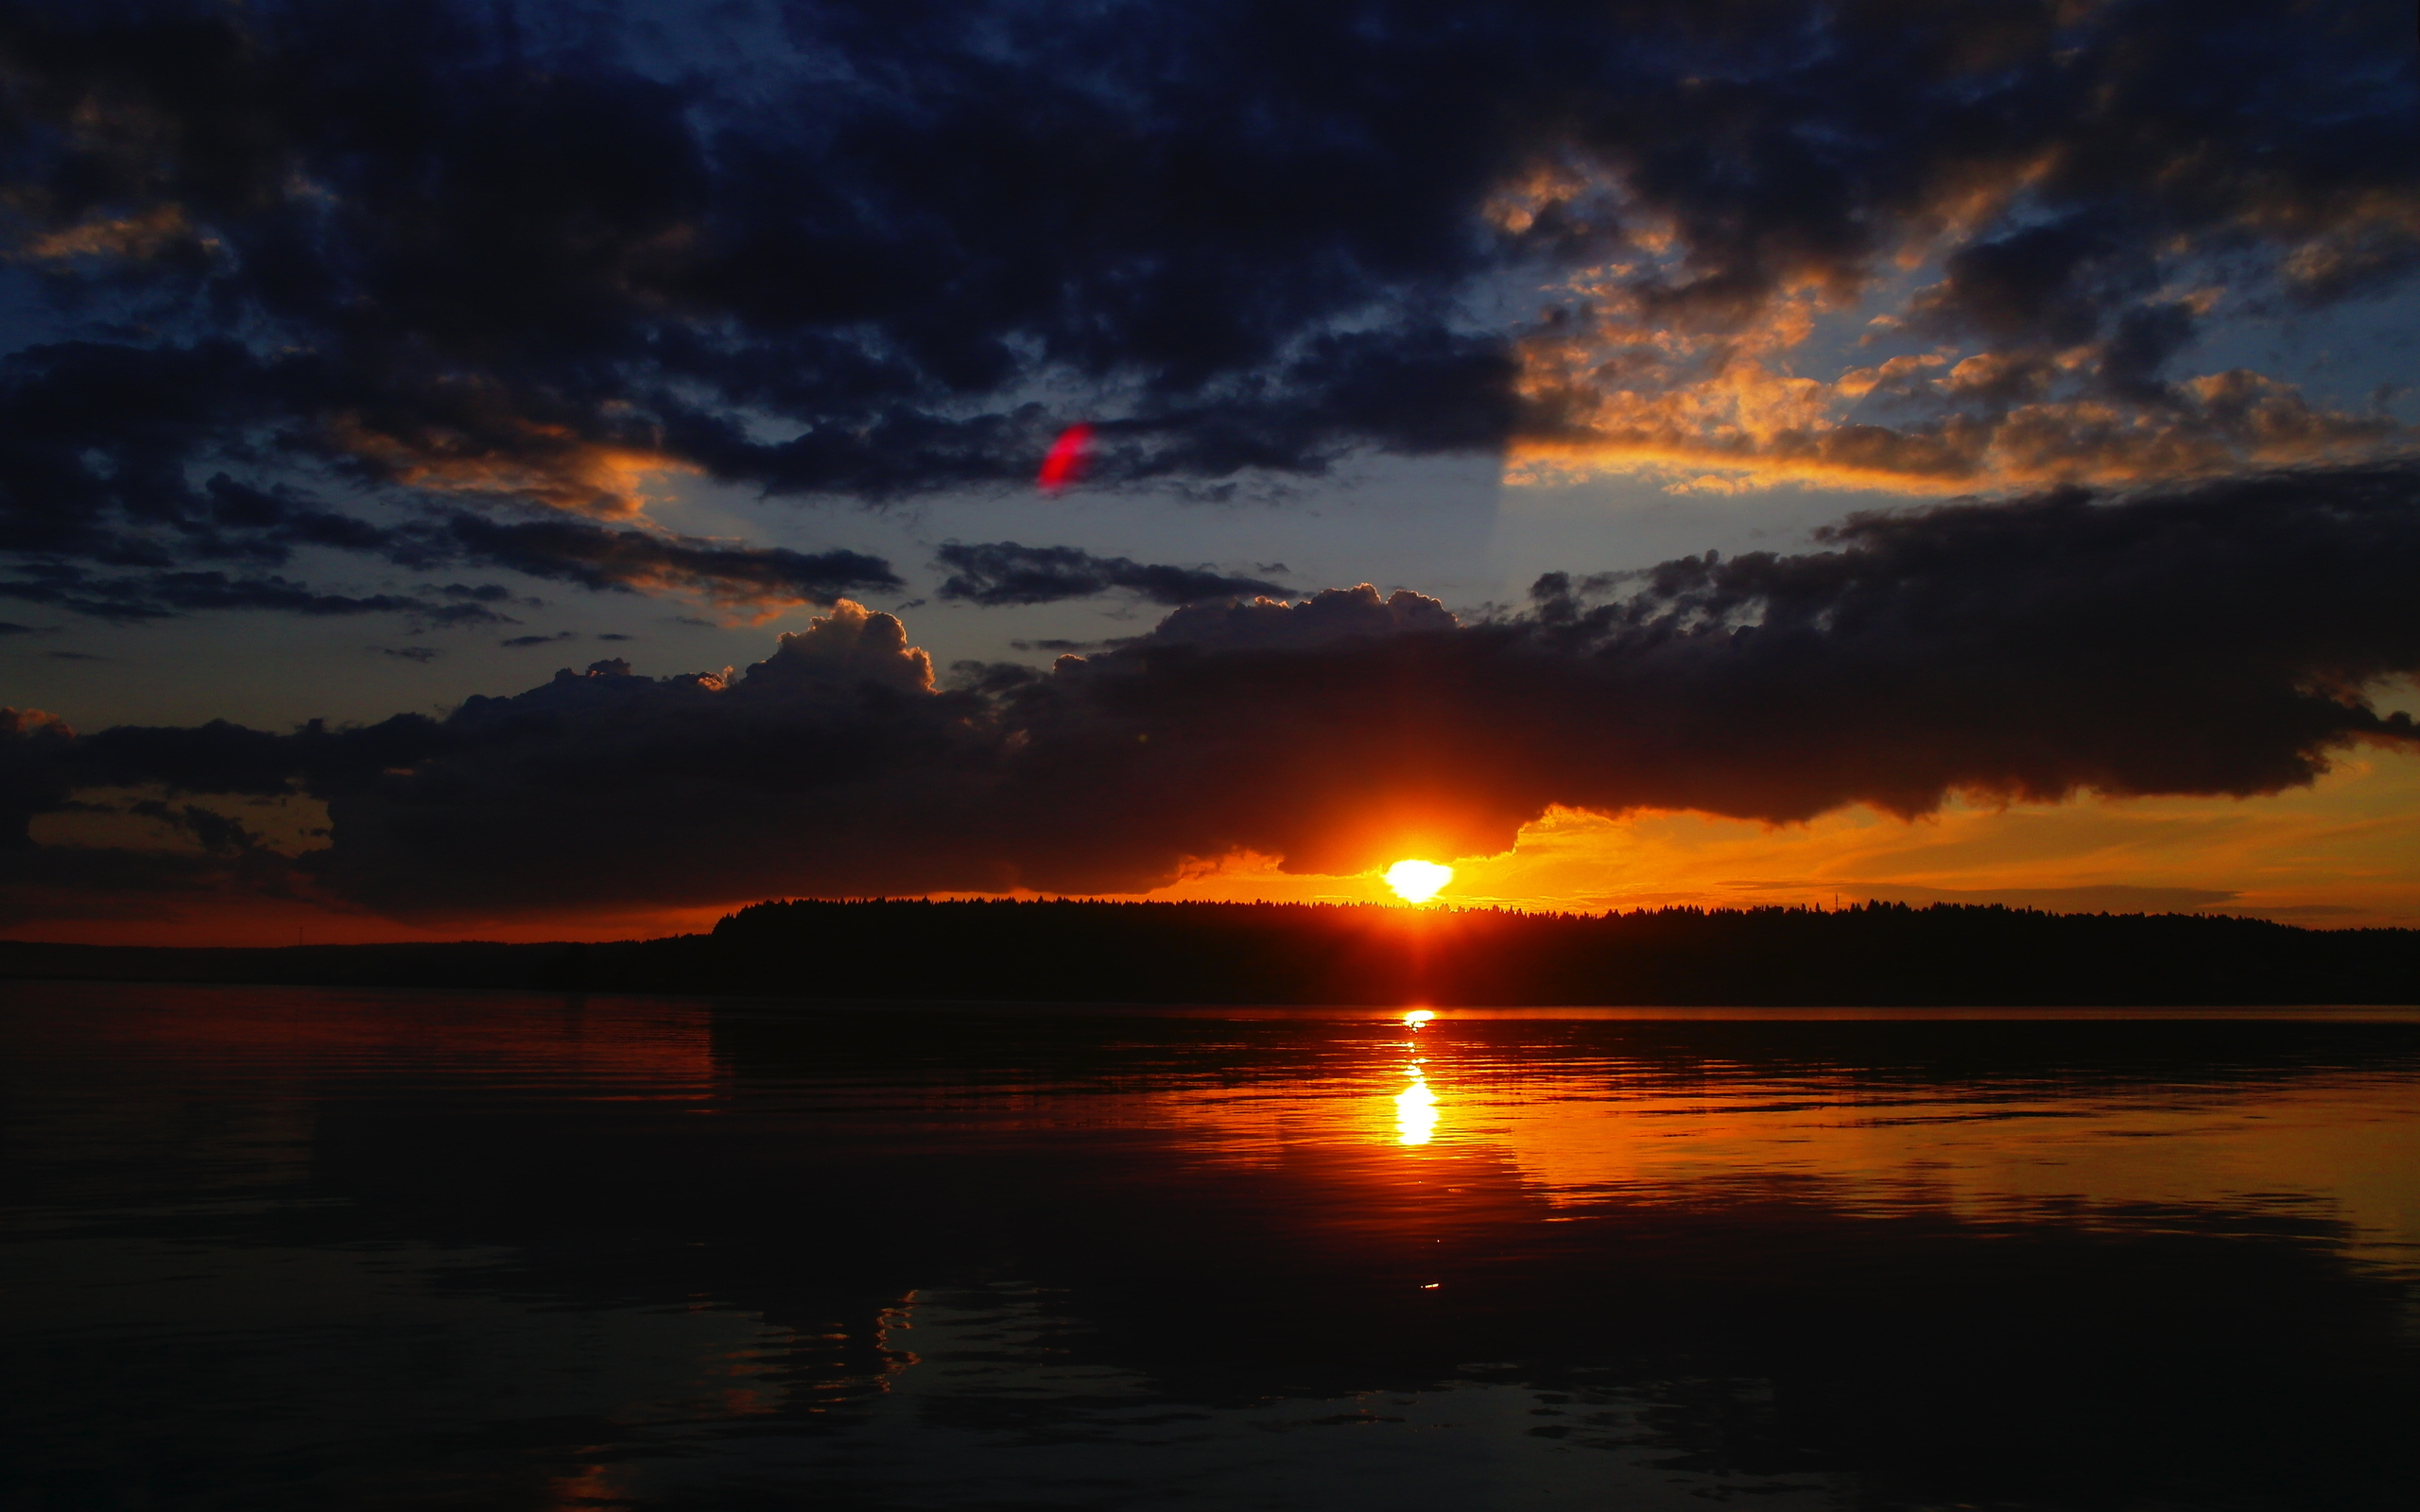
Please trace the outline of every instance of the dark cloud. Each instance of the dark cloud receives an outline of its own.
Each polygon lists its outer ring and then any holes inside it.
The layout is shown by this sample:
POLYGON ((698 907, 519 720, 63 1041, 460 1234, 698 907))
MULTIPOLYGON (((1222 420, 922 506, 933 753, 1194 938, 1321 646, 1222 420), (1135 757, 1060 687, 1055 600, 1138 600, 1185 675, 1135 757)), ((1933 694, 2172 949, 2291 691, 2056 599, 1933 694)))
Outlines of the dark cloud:
POLYGON ((157 799, 142 799, 130 804, 126 812, 156 819, 191 837, 208 855, 237 856, 262 850, 262 838, 239 820, 204 807, 190 804, 173 805, 157 799))
POLYGON ((579 638, 577 632, 566 630, 549 634, 531 634, 509 638, 497 644, 504 648, 524 648, 557 643, 579 638))
POLYGON ((2253 795, 2308 783, 2349 743, 2420 739, 2407 715, 2377 713, 2364 691, 2420 668, 2420 467, 2264 475, 2119 499, 2077 490, 1852 518, 1806 553, 1684 558, 1639 575, 1541 578, 1530 613, 1464 625, 1419 593, 1335 589, 1297 602, 1200 603, 1173 610, 1151 633, 1051 669, 982 668, 942 689, 898 620, 845 602, 743 673, 646 678, 611 660, 512 697, 473 697, 442 720, 406 715, 359 730, 115 729, 75 740, 55 723, 18 715, 4 762, 19 814, 55 808, 80 787, 159 783, 178 794, 304 792, 328 802, 333 847, 292 864, 315 885, 367 906, 411 914, 733 901, 764 895, 995 888, 1127 890, 1166 881, 1185 859, 1255 850, 1303 870, 1350 871, 1402 855, 1496 851, 1546 807, 1677 809, 1788 822, 1857 802, 1914 816, 1960 793, 2046 802, 2079 793, 2253 795))
MULTIPOLYGON (((78 343, 20 351, 0 370, 0 550, 28 560, 30 570, 69 580, 90 576, 77 562, 154 571, 42 599, 42 583, 0 587, 0 591, 112 618, 136 619, 230 607, 311 614, 354 612, 346 602, 450 622, 493 620, 463 607, 436 612, 393 594, 357 601, 276 577, 231 579, 223 574, 159 571, 198 558, 278 567, 304 547, 353 552, 420 569, 456 563, 498 567, 601 591, 668 591, 752 606, 828 602, 839 593, 900 586, 885 562, 860 554, 749 547, 565 519, 502 521, 454 511, 379 523, 317 507, 291 488, 261 489, 217 472, 198 489, 187 482, 188 465, 205 459, 260 462, 256 448, 244 442, 248 421, 279 422, 278 374, 225 342, 192 348, 115 348, 78 343)), ((510 596, 502 587, 448 585, 447 595, 493 602, 510 596)), ((294 377, 307 394, 316 380, 294 377)), ((281 450, 303 445, 289 434, 281 450)))
POLYGON ((809 555, 784 548, 745 547, 632 530, 612 530, 577 521, 554 520, 502 524, 474 516, 457 515, 446 525, 450 541, 463 558, 537 576, 566 580, 593 590, 628 591, 649 589, 681 591, 722 602, 750 605, 828 604, 846 593, 905 586, 884 559, 839 549, 809 555))
POLYGON ((410 646, 406 647, 377 647, 382 655, 424 663, 439 658, 443 653, 437 648, 424 646, 410 646))
POLYGON ((0 851, 24 852, 34 847, 26 828, 35 814, 61 811, 70 803, 77 772, 70 769, 77 757, 75 734, 65 722, 41 711, 0 706, 0 851))
POLYGON ((2089 339, 2100 328, 2109 280, 2101 266, 2119 251, 2119 242, 2084 216, 2076 216, 1965 248, 1945 259, 1944 279, 1918 297, 1917 320, 1934 330, 1954 335, 1972 332, 2001 340, 2031 340, 2065 347, 2089 339))
MULTIPOLYGON (((213 496, 240 498, 244 507, 213 515, 214 525, 235 523, 262 532, 234 541, 218 530, 189 535, 183 545, 196 555, 283 562, 300 544, 348 548, 422 570, 453 562, 502 568, 598 591, 664 591, 752 607, 829 603, 845 592, 899 588, 901 581, 883 559, 845 550, 808 555, 785 548, 744 546, 567 520, 503 522, 459 513, 443 520, 384 528, 320 511, 294 509, 219 476, 209 487, 213 496)), ((393 611, 436 625, 515 623, 493 607, 514 599, 503 585, 448 584, 435 591, 449 604, 389 593, 357 596, 321 592, 280 576, 232 577, 222 572, 158 571, 104 578, 53 558, 27 564, 19 582, 0 581, 0 594, 114 620, 136 621, 214 610, 261 610, 314 616, 393 611)), ((133 560, 145 553, 112 548, 101 555, 133 560)))
MULTIPOLYGON (((1061 654, 1095 652, 1110 648, 1118 643, 1115 639, 1090 641, 1083 641, 1062 638, 1046 638, 1034 640, 1013 640, 1009 643, 1012 649, 1023 652, 1037 651, 1061 654)), ((980 668, 984 665, 977 662, 963 664, 975 668, 980 668)))
POLYGON ((263 610, 320 617, 397 612, 435 624, 498 621, 500 617, 475 604, 441 605, 404 595, 382 593, 360 596, 323 593, 281 577, 234 578, 218 572, 161 572, 99 579, 75 567, 55 567, 14 581, 0 581, 0 596, 52 605, 111 621, 138 622, 210 610, 263 610))
POLYGON ((0 622, 0 637, 47 633, 35 627, 10 622, 0 622))
POLYGON ((2262 373, 2177 374, 2213 284, 2252 315, 2376 293, 2420 262, 2420 201, 2406 158, 2415 83, 2407 16, 2376 4, 2020 0, 1914 9, 1898 0, 1114 5, 1074 11, 1008 0, 698 9, 648 22, 581 4, 17 4, 0 7, 0 234, 62 337, 24 347, 0 369, 0 551, 112 571, 281 567, 301 548, 507 564, 566 583, 801 603, 880 579, 864 558, 763 555, 622 529, 658 473, 870 499, 1023 482, 1071 418, 1097 423, 1098 483, 1320 472, 1355 450, 1500 452, 1923 481, 2153 474, 2409 446, 2398 426, 2337 415, 2262 373), (1845 373, 1815 403, 1767 360, 1812 313, 1877 291, 1910 266, 1933 267, 1876 363, 1948 339, 1981 367, 1911 382, 1845 373), (651 38, 710 30, 734 45, 670 61, 651 38), (2022 372, 2042 414, 2001 403, 2022 372))
POLYGON ((970 601, 989 607, 1042 604, 1124 591, 1154 603, 1177 606, 1210 598, 1285 593, 1283 586, 1260 579, 1224 575, 1209 569, 1138 563, 1124 558, 1100 558, 1072 547, 1029 547, 1011 541, 986 543, 946 543, 936 552, 936 565, 950 573, 938 591, 941 598, 970 601))

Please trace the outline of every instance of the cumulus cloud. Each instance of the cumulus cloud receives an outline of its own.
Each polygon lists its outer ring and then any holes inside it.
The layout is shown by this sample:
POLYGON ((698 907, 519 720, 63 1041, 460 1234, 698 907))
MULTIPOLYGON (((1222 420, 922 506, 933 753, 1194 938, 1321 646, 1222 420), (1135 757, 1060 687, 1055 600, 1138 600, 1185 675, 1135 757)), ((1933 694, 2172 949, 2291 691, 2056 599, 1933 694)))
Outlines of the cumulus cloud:
POLYGON ((1164 883, 1191 858, 1259 851, 1301 871, 1352 871, 1403 855, 1495 852, 1550 804, 1611 813, 1653 807, 1789 822, 1856 802, 1916 816, 1958 793, 2048 802, 2079 793, 2255 795, 2308 783, 2349 744, 2420 739, 2408 716, 2377 712, 2368 691, 2420 669, 2420 468, 2400 465, 2264 475, 2122 497, 2076 490, 1853 517, 1802 553, 1683 558, 1639 575, 1544 576, 1526 613, 1465 623, 1420 593, 1359 589, 1178 608, 1149 633, 1043 672, 1003 666, 942 686, 898 618, 843 602, 745 671, 639 677, 617 658, 509 697, 472 697, 442 719, 408 714, 360 729, 118 728, 78 738, 44 716, 12 714, 0 760, 13 814, 47 812, 84 788, 157 784, 182 804, 218 795, 303 794, 326 801, 333 844, 284 864, 311 887, 399 916, 728 902, 763 896, 1004 888, 1128 891, 1164 883))
POLYGON ((1930 488, 2270 465, 2409 447, 2405 431, 2298 392, 2279 374, 2191 366, 2205 328, 2399 288, 2420 260, 2420 201, 2403 150, 2414 94, 2406 17, 2375 4, 2020 0, 1914 9, 1892 0, 1622 0, 1603 6, 1030 6, 1016 0, 717 9, 710 25, 735 44, 666 69, 647 21, 573 4, 78 5, 0 9, 0 247, 49 304, 52 332, 0 368, 0 552, 119 573, 221 561, 268 570, 301 547, 515 562, 563 581, 773 605, 869 587, 865 561, 757 557, 648 531, 644 512, 665 479, 709 477, 775 493, 886 498, 1023 483, 1071 418, 1096 421, 1098 483, 1204 482, 1255 470, 1315 475, 1355 451, 1511 453, 1530 472, 1648 465, 1739 481, 1800 475, 1930 488), (1872 359, 1824 369, 1808 333, 1878 301, 1872 359))
POLYGON ((1221 574, 1208 568, 1138 563, 1124 558, 1101 558, 1072 547, 1028 547, 1013 541, 969 544, 950 541, 936 552, 936 564, 950 573, 937 592, 940 598, 970 601, 989 607, 1049 603, 1124 591, 1153 603, 1179 606, 1208 598, 1284 593, 1282 586, 1266 580, 1221 574))

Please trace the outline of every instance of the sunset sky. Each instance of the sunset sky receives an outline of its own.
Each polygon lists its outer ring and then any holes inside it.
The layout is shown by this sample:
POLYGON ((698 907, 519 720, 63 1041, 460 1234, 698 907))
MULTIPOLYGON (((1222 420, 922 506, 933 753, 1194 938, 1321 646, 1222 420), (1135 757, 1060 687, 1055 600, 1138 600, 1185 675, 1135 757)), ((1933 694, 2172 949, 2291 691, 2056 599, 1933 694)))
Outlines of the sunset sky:
POLYGON ((2409 4, 2050 3, 1048 4, 1006 1, 0 4, 0 936, 126 942, 606 937, 697 927, 763 897, 1003 894, 1381 901, 1393 861, 1451 863, 1443 903, 1581 909, 1903 900, 2238 912, 2320 925, 2420 922, 2420 181, 2409 4))

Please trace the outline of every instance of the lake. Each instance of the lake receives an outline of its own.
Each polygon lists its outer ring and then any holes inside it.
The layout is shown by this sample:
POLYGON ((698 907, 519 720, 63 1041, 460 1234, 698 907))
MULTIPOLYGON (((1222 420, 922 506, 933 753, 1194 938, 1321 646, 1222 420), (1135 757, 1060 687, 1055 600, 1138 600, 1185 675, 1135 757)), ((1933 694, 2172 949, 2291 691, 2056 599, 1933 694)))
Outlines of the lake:
POLYGON ((2420 1024, 2410 1012, 1940 1014, 981 1009, 502 994, 0 983, 0 1508, 2377 1508, 2405 1504, 2420 1474, 2420 1024))

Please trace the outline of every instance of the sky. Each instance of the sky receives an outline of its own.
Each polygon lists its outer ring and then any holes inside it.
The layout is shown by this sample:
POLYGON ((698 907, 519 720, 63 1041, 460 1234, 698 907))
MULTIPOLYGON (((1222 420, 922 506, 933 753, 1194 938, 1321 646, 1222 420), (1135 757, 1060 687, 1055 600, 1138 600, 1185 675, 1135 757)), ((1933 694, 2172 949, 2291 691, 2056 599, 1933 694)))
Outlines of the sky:
POLYGON ((1394 860, 1452 864, 1445 904, 1582 909, 1905 900, 2235 912, 2323 925, 2420 924, 2420 351, 2414 31, 2408 5, 1983 0, 1979 3, 661 3, 657 1, 0 4, 0 936, 132 943, 608 937, 694 928, 763 897, 1010 895, 1380 901, 1394 860))

